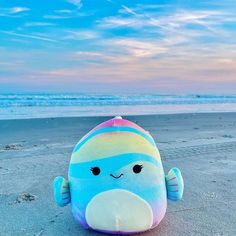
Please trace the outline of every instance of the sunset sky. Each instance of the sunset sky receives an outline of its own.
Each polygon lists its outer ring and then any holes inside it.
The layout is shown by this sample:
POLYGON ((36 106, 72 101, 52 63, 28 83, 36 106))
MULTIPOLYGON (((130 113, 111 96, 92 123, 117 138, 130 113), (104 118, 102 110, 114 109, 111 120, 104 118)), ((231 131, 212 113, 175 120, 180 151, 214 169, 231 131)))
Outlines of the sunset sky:
POLYGON ((49 92, 130 93, 167 93, 177 94, 181 93, 236 94, 236 7, 235 0, 214 1, 210 0, 184 0, 170 0, 166 1, 148 0, 137 1, 131 0, 40 0, 18 0, 4 1, 0 0, 0 92, 49 92))

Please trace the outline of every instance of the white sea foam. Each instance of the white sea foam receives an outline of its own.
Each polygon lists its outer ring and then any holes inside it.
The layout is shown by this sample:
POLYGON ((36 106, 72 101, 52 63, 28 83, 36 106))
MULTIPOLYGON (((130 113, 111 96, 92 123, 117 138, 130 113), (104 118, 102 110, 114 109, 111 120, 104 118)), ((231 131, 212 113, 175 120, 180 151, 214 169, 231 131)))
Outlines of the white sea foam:
POLYGON ((157 114, 187 113, 204 112, 236 112, 236 95, 228 96, 198 95, 117 95, 96 95, 74 94, 2 94, 0 97, 0 119, 10 119, 33 118, 56 117, 88 116, 121 115, 157 114))

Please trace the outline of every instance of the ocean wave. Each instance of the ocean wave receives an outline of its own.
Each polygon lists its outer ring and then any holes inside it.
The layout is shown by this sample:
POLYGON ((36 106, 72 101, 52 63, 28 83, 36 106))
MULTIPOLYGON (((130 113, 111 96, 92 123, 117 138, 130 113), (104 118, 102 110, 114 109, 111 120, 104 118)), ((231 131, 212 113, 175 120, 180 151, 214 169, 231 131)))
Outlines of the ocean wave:
POLYGON ((80 106, 82 107, 87 106, 112 106, 135 105, 172 105, 201 104, 219 104, 236 103, 236 95, 170 95, 106 95, 101 95, 69 94, 2 94, 0 97, 0 107, 4 108, 17 107, 54 107, 63 106, 61 107, 80 106))

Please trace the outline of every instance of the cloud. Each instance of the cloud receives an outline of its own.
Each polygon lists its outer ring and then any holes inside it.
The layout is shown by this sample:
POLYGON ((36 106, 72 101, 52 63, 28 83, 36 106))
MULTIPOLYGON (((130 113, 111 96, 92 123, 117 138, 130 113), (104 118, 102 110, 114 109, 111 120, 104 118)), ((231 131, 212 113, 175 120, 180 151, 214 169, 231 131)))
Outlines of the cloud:
MULTIPOLYGON (((208 54, 212 50, 205 45, 203 48, 193 48, 182 46, 175 47, 176 52, 171 53, 167 52, 158 57, 152 57, 132 56, 133 54, 124 50, 124 45, 133 46, 142 49, 152 49, 153 46, 151 42, 145 42, 128 41, 117 39, 121 42, 113 42, 114 48, 106 47, 106 50, 89 51, 53 52, 39 52, 36 50, 29 50, 26 56, 25 52, 16 55, 12 52, 8 50, 0 53, 0 57, 5 58, 11 56, 10 61, 14 61, 18 58, 24 61, 24 65, 15 69, 13 64, 10 71, 14 71, 8 77, 16 83, 27 84, 31 84, 37 81, 40 87, 50 85, 57 84, 64 89, 64 85, 71 89, 78 85, 83 84, 83 89, 89 89, 90 84, 95 89, 94 84, 100 84, 101 88, 106 88, 111 92, 117 92, 120 87, 122 92, 128 86, 129 91, 144 90, 154 92, 159 90, 173 92, 182 91, 192 92, 199 88, 211 86, 214 92, 221 91, 219 88, 228 84, 229 88, 235 85, 236 59, 232 57, 236 51, 236 45, 226 45, 226 48, 221 48, 220 44, 213 45, 215 52, 208 54), (40 63, 35 68, 24 66, 31 62, 32 54, 34 58, 41 58, 40 63), (42 63, 47 65, 43 67, 42 63)), ((7 74, 2 74, 1 79, 5 76, 7 82, 7 74)))
POLYGON ((104 53, 91 51, 79 51, 75 52, 75 55, 78 57, 104 57, 105 55, 104 53))
MULTIPOLYGON (((132 8, 122 5, 119 11, 120 15, 114 16, 106 17, 98 21, 98 25, 103 28, 110 28, 123 27, 132 28, 136 30, 144 30, 147 26, 146 30, 153 31, 158 28, 160 33, 171 31, 176 33, 180 33, 180 29, 188 30, 187 29, 194 25, 203 27, 201 28, 194 31, 206 30, 216 34, 224 32, 219 30, 224 22, 236 22, 234 15, 230 13, 223 10, 191 10, 182 8, 173 9, 164 14, 158 11, 152 10, 146 11, 148 4, 144 9, 139 7, 139 8, 136 7, 132 8)), ((153 4, 151 9, 155 8, 153 4)))
POLYGON ((79 40, 94 39, 99 37, 99 33, 95 31, 89 30, 65 30, 64 32, 64 36, 61 38, 64 40, 79 40))
MULTIPOLYGON (((160 6, 150 5, 146 4, 144 8, 136 5, 133 8, 122 5, 118 15, 106 17, 97 21, 98 27, 102 30, 109 31, 114 28, 123 28, 132 30, 132 35, 128 35, 121 37, 115 37, 110 40, 103 40, 104 48, 113 48, 119 56, 122 51, 126 56, 125 62, 140 58, 150 58, 155 61, 158 57, 157 63, 164 64, 169 62, 179 66, 184 66, 190 59, 194 63, 194 58, 200 58, 204 55, 220 56, 216 48, 220 49, 223 43, 216 46, 212 43, 218 41, 222 37, 229 42, 236 37, 232 31, 228 31, 223 27, 224 23, 229 22, 236 21, 231 13, 223 10, 197 10, 180 8, 176 9, 172 9, 165 12, 156 11, 160 6)), ((229 58, 233 55, 229 50, 229 58)))
POLYGON ((23 7, 13 7, 11 8, 0 8, 0 16, 5 17, 19 17, 21 13, 23 13, 31 10, 29 9, 31 8, 23 7))
MULTIPOLYGON (((125 55, 123 63, 110 63, 110 60, 107 61, 106 65, 102 64, 84 64, 80 67, 76 66, 68 67, 62 67, 59 69, 44 71, 41 75, 45 77, 66 79, 66 81, 88 81, 88 83, 95 82, 107 82, 115 84, 118 83, 124 83, 128 84, 134 82, 136 84, 145 85, 145 81, 150 84, 150 88, 159 84, 167 84, 174 83, 174 88, 179 84, 189 83, 190 84, 207 84, 210 82, 223 83, 236 81, 234 76, 236 71, 235 64, 229 65, 227 68, 222 64, 212 60, 204 61, 194 59, 192 60, 188 59, 188 63, 176 66, 177 65, 168 61, 165 63, 160 63, 156 58, 155 60, 149 59, 144 60, 140 58, 140 60, 125 60, 125 55), (196 66, 188 66, 194 64, 194 60, 196 62, 196 66), (90 69, 88 70, 88 65, 90 69)), ((80 61, 87 57, 104 57, 98 52, 78 52, 77 55, 80 61)), ((121 56, 116 59, 121 60, 121 56)), ((72 60, 76 60, 74 56, 72 60)))
POLYGON ((130 28, 130 27, 134 28, 139 25, 139 27, 141 22, 140 22, 135 19, 132 19, 120 17, 116 17, 111 16, 113 17, 106 17, 101 20, 98 20, 97 22, 99 27, 104 28, 113 28, 122 27, 126 27, 130 28))
POLYGON ((135 11, 125 5, 121 5, 121 7, 122 7, 124 11, 118 11, 122 13, 125 12, 129 14, 135 15, 136 17, 137 13, 135 11))
POLYGON ((26 27, 35 27, 48 26, 52 26, 57 25, 55 23, 45 22, 28 22, 23 25, 26 27))
POLYGON ((68 15, 44 15, 43 18, 48 19, 58 20, 59 19, 67 19, 75 17, 76 16, 68 15))
POLYGON ((75 6, 79 9, 83 6, 82 1, 80 0, 67 0, 67 1, 75 6))
POLYGON ((69 56, 76 62, 79 61, 80 65, 82 63, 86 65, 93 64, 101 65, 105 65, 107 66, 108 64, 117 63, 118 61, 117 59, 119 58, 121 61, 122 57, 117 57, 118 56, 113 54, 96 51, 77 51, 73 53, 69 56))
POLYGON ((59 10, 55 10, 54 12, 56 13, 69 14, 73 12, 72 10, 66 9, 63 9, 59 10))
POLYGON ((55 9, 54 14, 48 14, 43 16, 43 18, 48 19, 55 19, 53 20, 62 19, 68 19, 73 18, 84 17, 93 15, 95 11, 93 10, 94 11, 90 11, 84 12, 86 11, 81 12, 83 11, 78 11, 78 9, 74 10, 64 9, 60 9, 62 10, 56 10, 55 9))
POLYGON ((116 46, 117 46, 121 47, 117 50, 125 51, 132 57, 148 57, 161 54, 166 52, 169 49, 166 47, 164 47, 164 45, 159 44, 154 41, 140 40, 128 38, 124 38, 122 39, 114 39, 110 41, 110 43, 116 46))
POLYGON ((168 8, 173 8, 174 5, 172 4, 173 5, 169 4, 136 4, 136 6, 132 8, 136 11, 152 10, 156 10, 155 11, 159 9, 168 8))
POLYGON ((10 8, 9 11, 10 13, 14 14, 28 11, 31 9, 24 7, 12 7, 14 8, 10 8))
POLYGON ((57 42, 57 40, 52 39, 45 37, 35 35, 25 34, 17 33, 9 31, 5 31, 1 30, 0 33, 6 34, 8 35, 20 37, 24 38, 33 39, 44 41, 51 42, 57 42))

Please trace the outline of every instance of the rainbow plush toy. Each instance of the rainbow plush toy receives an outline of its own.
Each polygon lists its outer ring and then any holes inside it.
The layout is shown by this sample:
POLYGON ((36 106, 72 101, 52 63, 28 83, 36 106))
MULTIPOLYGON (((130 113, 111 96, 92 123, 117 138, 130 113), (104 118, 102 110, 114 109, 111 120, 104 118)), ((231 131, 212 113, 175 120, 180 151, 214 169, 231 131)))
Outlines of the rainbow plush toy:
POLYGON ((97 126, 80 140, 73 150, 70 163, 68 177, 68 181, 62 177, 56 177, 54 181, 54 196, 56 203, 60 206, 64 206, 71 203, 72 211, 75 218, 83 227, 88 228, 107 233, 116 234, 130 234, 145 231, 155 227, 159 224, 165 215, 167 204, 167 198, 174 201, 178 200, 182 198, 184 185, 180 170, 176 168, 172 168, 165 177, 159 152, 151 135, 146 131, 134 123, 120 117, 116 117, 97 126))

